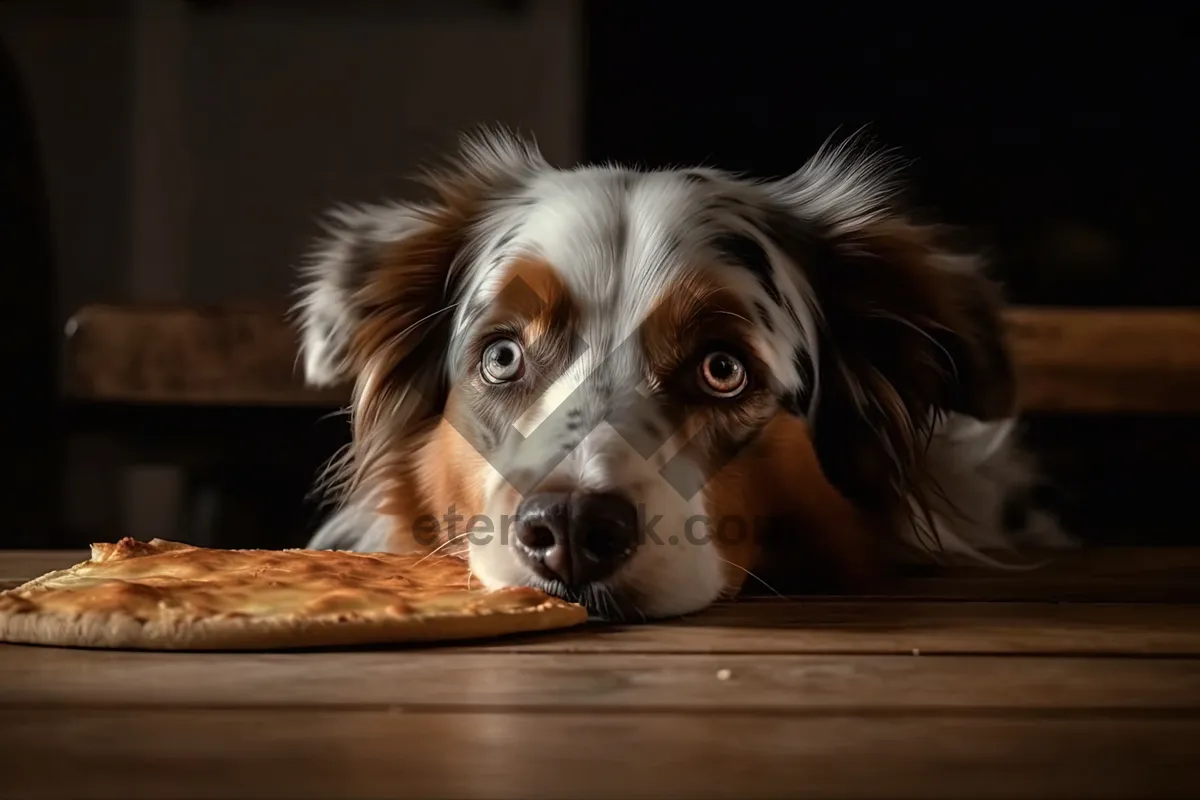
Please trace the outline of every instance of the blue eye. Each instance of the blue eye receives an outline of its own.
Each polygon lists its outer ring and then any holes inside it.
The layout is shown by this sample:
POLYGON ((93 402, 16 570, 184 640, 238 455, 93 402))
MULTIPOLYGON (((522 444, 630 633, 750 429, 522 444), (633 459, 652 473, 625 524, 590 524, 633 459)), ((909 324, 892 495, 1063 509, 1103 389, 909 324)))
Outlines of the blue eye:
POLYGON ((504 383, 519 379, 524 373, 524 365, 523 352, 519 344, 512 339, 502 338, 494 341, 485 348, 481 360, 481 375, 490 383, 504 383))

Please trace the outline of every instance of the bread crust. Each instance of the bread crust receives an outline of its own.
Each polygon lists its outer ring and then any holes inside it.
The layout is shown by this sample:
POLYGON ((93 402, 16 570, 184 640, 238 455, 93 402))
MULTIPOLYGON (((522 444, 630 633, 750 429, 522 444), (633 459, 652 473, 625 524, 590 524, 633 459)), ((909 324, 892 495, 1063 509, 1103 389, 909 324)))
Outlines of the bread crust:
POLYGON ((464 560, 450 556, 374 554, 308 550, 218 550, 157 539, 145 543, 128 538, 112 543, 93 544, 90 560, 49 573, 0 594, 0 642, 78 647, 156 650, 267 650, 464 640, 570 627, 587 621, 587 610, 531 588, 517 587, 492 591, 469 587, 469 570, 464 560))

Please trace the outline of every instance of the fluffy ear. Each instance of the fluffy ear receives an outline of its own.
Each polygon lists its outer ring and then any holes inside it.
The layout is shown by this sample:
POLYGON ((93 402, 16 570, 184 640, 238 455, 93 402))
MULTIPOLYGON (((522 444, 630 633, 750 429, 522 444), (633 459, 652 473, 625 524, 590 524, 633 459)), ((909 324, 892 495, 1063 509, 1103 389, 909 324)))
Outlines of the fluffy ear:
POLYGON ((918 225, 890 207, 886 176, 879 162, 827 158, 817 160, 777 187, 784 206, 783 238, 791 244, 786 248, 807 280, 818 322, 818 393, 811 422, 816 451, 829 480, 862 508, 883 512, 901 508, 910 495, 923 505, 923 491, 937 491, 922 474, 923 451, 940 418, 951 412, 987 421, 1015 414, 1016 393, 1013 367, 1007 347, 998 288, 983 275, 977 258, 949 250, 939 228, 918 225))
MULTIPOLYGON (((458 224, 447 210, 432 205, 396 204, 334 209, 326 216, 325 233, 305 269, 301 300, 295 311, 301 330, 301 351, 306 381, 315 386, 328 386, 354 381, 366 367, 373 353, 361 334, 365 325, 378 325, 386 313, 398 324, 415 319, 439 305, 442 284, 457 248, 458 224)), ((427 333, 427 329, 415 329, 407 343, 414 345, 427 333)))
MULTIPOLYGON (((306 381, 315 386, 327 386, 357 379, 372 354, 371 339, 388 339, 387 332, 396 335, 427 313, 433 313, 451 290, 450 274, 465 243, 470 227, 489 200, 505 195, 542 162, 535 146, 505 131, 484 131, 463 138, 458 155, 443 169, 426 171, 422 181, 433 193, 431 201, 341 207, 328 213, 324 232, 301 271, 302 281, 294 314, 301 330, 301 351, 306 381)), ((424 333, 415 328, 405 339, 414 344, 424 333)))
POLYGON ((372 434, 385 425, 389 434, 405 435, 412 423, 437 411, 444 397, 448 323, 472 257, 473 237, 490 205, 511 196, 542 161, 534 146, 502 131, 481 133, 464 138, 460 151, 445 169, 427 172, 423 181, 432 192, 431 200, 340 208, 330 213, 322 236, 302 272, 303 282, 294 314, 301 333, 301 352, 306 380, 313 385, 354 384, 352 415, 357 461, 362 462, 372 434))

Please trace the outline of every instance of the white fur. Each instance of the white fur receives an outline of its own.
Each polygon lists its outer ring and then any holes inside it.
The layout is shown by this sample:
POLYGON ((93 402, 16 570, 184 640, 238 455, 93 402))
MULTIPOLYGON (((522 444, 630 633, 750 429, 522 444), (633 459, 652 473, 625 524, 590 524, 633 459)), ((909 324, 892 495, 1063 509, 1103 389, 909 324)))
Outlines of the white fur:
MULTIPOLYGON (((774 183, 756 183, 714 170, 640 172, 613 166, 555 170, 531 147, 504 135, 469 140, 464 147, 460 180, 484 185, 505 180, 505 194, 487 202, 446 280, 453 341, 441 364, 415 366, 420 381, 459 381, 475 366, 461 360, 462 343, 470 333, 469 306, 494 297, 507 262, 517 254, 534 254, 554 266, 576 304, 588 352, 527 411, 516 427, 529 437, 568 402, 586 407, 602 401, 588 390, 575 391, 599 365, 611 372, 612 380, 629 389, 642 383, 646 364, 637 350, 617 350, 686 268, 722 263, 710 246, 711 236, 729 230, 756 238, 769 255, 775 284, 797 313, 786 315, 748 271, 729 264, 722 273, 725 284, 751 303, 766 306, 772 324, 758 329, 755 346, 781 392, 806 391, 812 399, 808 414, 821 414, 820 386, 803 386, 792 359, 797 346, 806 348, 815 365, 822 356, 816 345, 821 309, 800 265, 794 264, 743 215, 769 203, 779 203, 833 231, 845 232, 885 215, 891 180, 887 160, 856 156, 846 148, 825 148, 796 174, 774 183), (720 199, 738 200, 726 208, 720 199)), ((661 544, 644 544, 604 587, 630 598, 639 612, 651 617, 690 612, 711 603, 724 589, 724 565, 712 541, 687 541, 685 522, 704 511, 701 493, 685 500, 658 473, 678 441, 644 460, 607 423, 590 430, 549 474, 553 482, 575 488, 620 488, 663 521, 657 530, 661 544)), ((1000 525, 1004 499, 1030 481, 1033 470, 1014 440, 1012 422, 987 423, 951 415, 937 430, 928 454, 932 474, 967 520, 942 507, 935 508, 936 534, 946 551, 973 554, 1012 543, 1000 525)), ((305 369, 310 381, 326 385, 345 372, 345 342, 357 323, 353 294, 355 252, 402 239, 427 223, 416 205, 394 204, 339 211, 308 268, 300 305, 305 369)), ((312 542, 312 546, 367 550, 385 548, 388 521, 372 512, 373 494, 351 497, 312 542)), ((486 541, 472 541, 469 551, 474 575, 490 587, 536 582, 536 577, 516 557, 498 531, 486 541)), ((487 514, 496 521, 514 512, 514 490, 495 470, 486 482, 487 514)), ((1025 535, 1041 546, 1067 542, 1052 520, 1038 516, 1025 535)), ((414 410, 401 403, 390 422, 398 440, 407 428, 414 410)), ((356 378, 359 397, 384 378, 368 367, 356 378)), ((553 458, 560 440, 548 451, 521 454, 531 465, 553 458)))
MULTIPOLYGON (((1000 567, 1002 563, 987 555, 987 551, 1005 551, 1014 545, 1025 544, 1044 549, 1073 547, 1077 542, 1064 532, 1052 516, 1033 509, 1023 528, 1012 535, 1000 525, 1006 499, 1031 487, 1038 475, 1033 461, 1016 440, 1017 420, 1012 418, 993 422, 985 422, 952 413, 939 422, 927 452, 931 475, 954 505, 951 509, 941 497, 934 498, 933 520, 934 530, 907 528, 904 533, 914 548, 927 546, 931 534, 943 554, 964 556, 1000 567)), ((920 527, 923 523, 918 515, 916 525, 920 527)))

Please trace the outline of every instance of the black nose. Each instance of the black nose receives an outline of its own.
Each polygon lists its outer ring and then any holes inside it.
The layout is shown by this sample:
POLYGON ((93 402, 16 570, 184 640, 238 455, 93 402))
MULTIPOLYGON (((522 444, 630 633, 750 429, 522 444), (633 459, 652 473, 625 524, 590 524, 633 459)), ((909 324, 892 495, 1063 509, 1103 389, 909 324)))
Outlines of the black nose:
POLYGON ((637 511, 629 500, 616 493, 543 493, 530 496, 518 507, 515 527, 515 551, 544 578, 559 580, 568 586, 581 586, 603 578, 610 574, 633 553, 637 543, 637 511))

